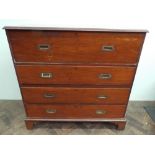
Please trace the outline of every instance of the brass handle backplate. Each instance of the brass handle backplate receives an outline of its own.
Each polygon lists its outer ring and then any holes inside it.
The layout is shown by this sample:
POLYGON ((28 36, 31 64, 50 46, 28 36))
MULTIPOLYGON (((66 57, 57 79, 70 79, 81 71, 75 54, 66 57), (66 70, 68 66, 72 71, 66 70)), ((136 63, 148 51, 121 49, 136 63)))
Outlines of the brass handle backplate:
POLYGON ((106 111, 104 110, 96 110, 96 114, 99 115, 107 114, 106 113, 106 111))
POLYGON ((112 75, 110 74, 105 73, 101 73, 101 75, 100 73, 98 77, 101 79, 111 79, 112 77, 112 75))
POLYGON ((56 109, 47 109, 46 112, 50 114, 52 114, 56 113, 56 109))
POLYGON ((53 94, 48 93, 44 94, 44 98, 53 98, 57 95, 53 94))
POLYGON ((107 52, 111 52, 115 50, 114 46, 102 46, 102 51, 107 52))
POLYGON ((50 45, 48 44, 39 44, 38 47, 38 49, 42 51, 46 51, 50 49, 50 45))
POLYGON ((43 78, 52 78, 52 73, 48 73, 44 72, 45 73, 41 73, 40 77, 43 78))
POLYGON ((107 99, 107 96, 105 95, 100 95, 96 98, 103 99, 107 99))

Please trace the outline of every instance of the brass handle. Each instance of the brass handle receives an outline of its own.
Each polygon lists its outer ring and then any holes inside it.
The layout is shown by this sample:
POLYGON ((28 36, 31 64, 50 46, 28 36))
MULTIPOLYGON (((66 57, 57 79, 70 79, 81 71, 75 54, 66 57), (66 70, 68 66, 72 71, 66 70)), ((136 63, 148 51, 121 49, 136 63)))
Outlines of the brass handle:
POLYGON ((43 97, 48 98, 53 98, 57 95, 53 94, 47 94, 49 93, 43 95, 45 96, 43 97))
POLYGON ((39 50, 44 51, 49 50, 50 49, 50 45, 48 44, 39 44, 38 47, 39 50))
POLYGON ((43 72, 45 73, 41 73, 40 77, 43 78, 52 78, 52 73, 47 73, 43 72))
POLYGON ((99 115, 107 114, 106 113, 106 111, 104 110, 96 110, 96 114, 99 115))
POLYGON ((46 112, 50 114, 52 114, 56 113, 56 109, 47 109, 46 112))
POLYGON ((114 49, 114 46, 102 46, 102 51, 106 52, 110 52, 114 51, 115 47, 114 49))
POLYGON ((112 77, 112 75, 107 73, 101 73, 100 75, 99 73, 99 78, 102 79, 111 79, 112 77))
POLYGON ((107 96, 105 95, 100 95, 96 98, 103 99, 107 99, 107 96))

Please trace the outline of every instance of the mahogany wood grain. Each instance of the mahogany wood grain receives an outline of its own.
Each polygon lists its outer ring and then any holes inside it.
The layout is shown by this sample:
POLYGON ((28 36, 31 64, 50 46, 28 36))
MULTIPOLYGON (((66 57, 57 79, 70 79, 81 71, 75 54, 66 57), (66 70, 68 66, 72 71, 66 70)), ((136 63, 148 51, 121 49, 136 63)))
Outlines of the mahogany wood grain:
POLYGON ((99 63, 103 64, 109 63, 114 64, 112 63, 125 64, 136 64, 138 60, 142 45, 145 37, 145 33, 114 33, 102 32, 104 33, 98 32, 76 32, 62 31, 64 32, 58 31, 35 31, 13 30, 7 30, 7 34, 9 38, 11 48, 16 62, 42 62, 65 63, 99 63), (50 46, 49 49, 41 51, 37 46, 41 44, 46 44, 50 46), (108 52, 103 50, 103 46, 114 46, 114 51, 108 52))
POLYGON ((44 104, 49 103, 47 104, 57 103, 57 104, 61 103, 66 104, 66 103, 75 104, 100 104, 104 105, 107 104, 127 104, 129 96, 130 89, 128 88, 83 88, 77 87, 73 88, 69 87, 22 87, 21 90, 22 90, 23 98, 24 102, 29 103, 33 103, 44 104), (53 95, 51 96, 45 96, 47 95, 53 95))
POLYGON ((16 65, 16 69, 18 77, 20 84, 76 84, 76 85, 80 84, 101 85, 129 85, 131 84, 134 77, 135 71, 135 67, 123 67, 103 66, 86 66, 62 65, 48 65, 44 66, 38 65, 16 65), (51 73, 53 77, 49 78, 42 78, 39 76, 43 73, 51 73), (110 74, 112 77, 108 79, 101 79, 99 76, 102 74, 110 74))
POLYGON ((26 106, 28 117, 37 118, 37 117, 48 118, 92 118, 90 119, 97 118, 123 118, 125 114, 125 106, 123 105, 81 105, 62 105, 64 106, 58 105, 45 105, 31 104, 26 104, 26 106), (96 110, 97 112, 98 110, 106 112, 103 114, 96 114, 96 110), (47 113, 49 112, 46 112, 51 110, 56 112, 54 113, 47 113))
POLYGON ((26 120, 25 122, 28 129, 32 129, 34 124, 39 121, 96 121, 111 122, 118 126, 118 129, 124 129, 126 124, 125 115, 127 105, 138 63, 147 30, 128 30, 100 29, 68 28, 52 28, 30 27, 5 27, 6 32, 18 80, 24 103, 26 114, 26 120), (49 78, 41 77, 41 73, 49 73, 53 76, 49 78), (100 99, 96 97, 100 95, 104 95, 108 97, 100 99), (103 79, 103 74, 109 75, 109 79, 103 79), (51 98, 52 93, 56 97, 51 98))

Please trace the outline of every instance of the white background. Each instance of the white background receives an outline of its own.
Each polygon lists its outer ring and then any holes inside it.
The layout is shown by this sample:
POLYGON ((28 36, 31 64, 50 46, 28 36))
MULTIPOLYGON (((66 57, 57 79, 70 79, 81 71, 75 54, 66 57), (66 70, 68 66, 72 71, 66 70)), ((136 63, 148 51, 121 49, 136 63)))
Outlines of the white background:
POLYGON ((154 141, 153 137, 141 136, 135 137, 137 136, 88 136, 71 136, 73 135, 67 136, 54 136, 46 135, 44 136, 14 136, 13 138, 7 137, 2 137, 1 149, 1 153, 4 155, 33 155, 31 154, 38 155, 153 155, 154 149, 154 141), (148 144, 148 148, 146 144, 148 144))
MULTIPOLYGON (((4 25, 20 25, 27 26, 32 25, 37 26, 41 25, 50 26, 75 27, 89 27, 112 28, 138 28, 147 29, 151 32, 147 35, 140 62, 130 100, 155 100, 155 75, 154 71, 155 65, 155 46, 154 48, 155 40, 155 26, 154 18, 155 12, 153 0, 76 0, 78 1, 70 0, 45 0, 41 1, 37 0, 0 0, 0 19, 4 19, 0 21, 0 99, 20 99, 19 89, 17 83, 5 34, 1 28, 4 25)), ((40 155, 44 154, 79 155, 88 154, 92 155, 96 154, 121 155, 128 154, 126 155, 137 154, 143 155, 150 154, 154 154, 154 137, 143 136, 88 136, 51 136, 6 136, 0 137, 1 154, 11 155, 22 155, 35 154, 40 155)))
POLYGON ((0 7, 0 16, 3 16, 5 13, 5 18, 0 20, 0 99, 21 99, 21 97, 10 53, 5 33, 2 27, 10 25, 25 26, 44 26, 67 27, 81 27, 104 28, 143 29, 148 29, 149 31, 146 37, 145 42, 139 64, 130 99, 131 100, 155 100, 155 17, 154 19, 155 14, 153 0, 106 0, 79 0, 75 1, 73 0, 37 1, 28 0, 26 1, 16 1, 18 0, 11 1, 5 0, 0 7), (16 19, 9 19, 10 16, 16 19))

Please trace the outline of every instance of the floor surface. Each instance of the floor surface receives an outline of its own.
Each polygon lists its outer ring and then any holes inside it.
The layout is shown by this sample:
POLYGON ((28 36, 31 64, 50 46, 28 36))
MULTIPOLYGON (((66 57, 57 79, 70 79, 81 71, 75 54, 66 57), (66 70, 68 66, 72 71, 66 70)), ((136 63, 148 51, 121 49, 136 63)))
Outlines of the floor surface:
POLYGON ((32 130, 27 130, 25 126, 24 121, 25 115, 23 106, 22 101, 9 101, 5 100, 7 101, 0 101, 0 134, 3 135, 147 135, 149 134, 154 135, 155 133, 155 124, 151 119, 144 109, 144 105, 155 105, 155 102, 130 102, 128 108, 126 116, 127 116, 127 124, 125 130, 116 130, 115 126, 109 123, 85 123, 77 123, 47 122, 41 122, 35 125, 34 129, 32 130))

